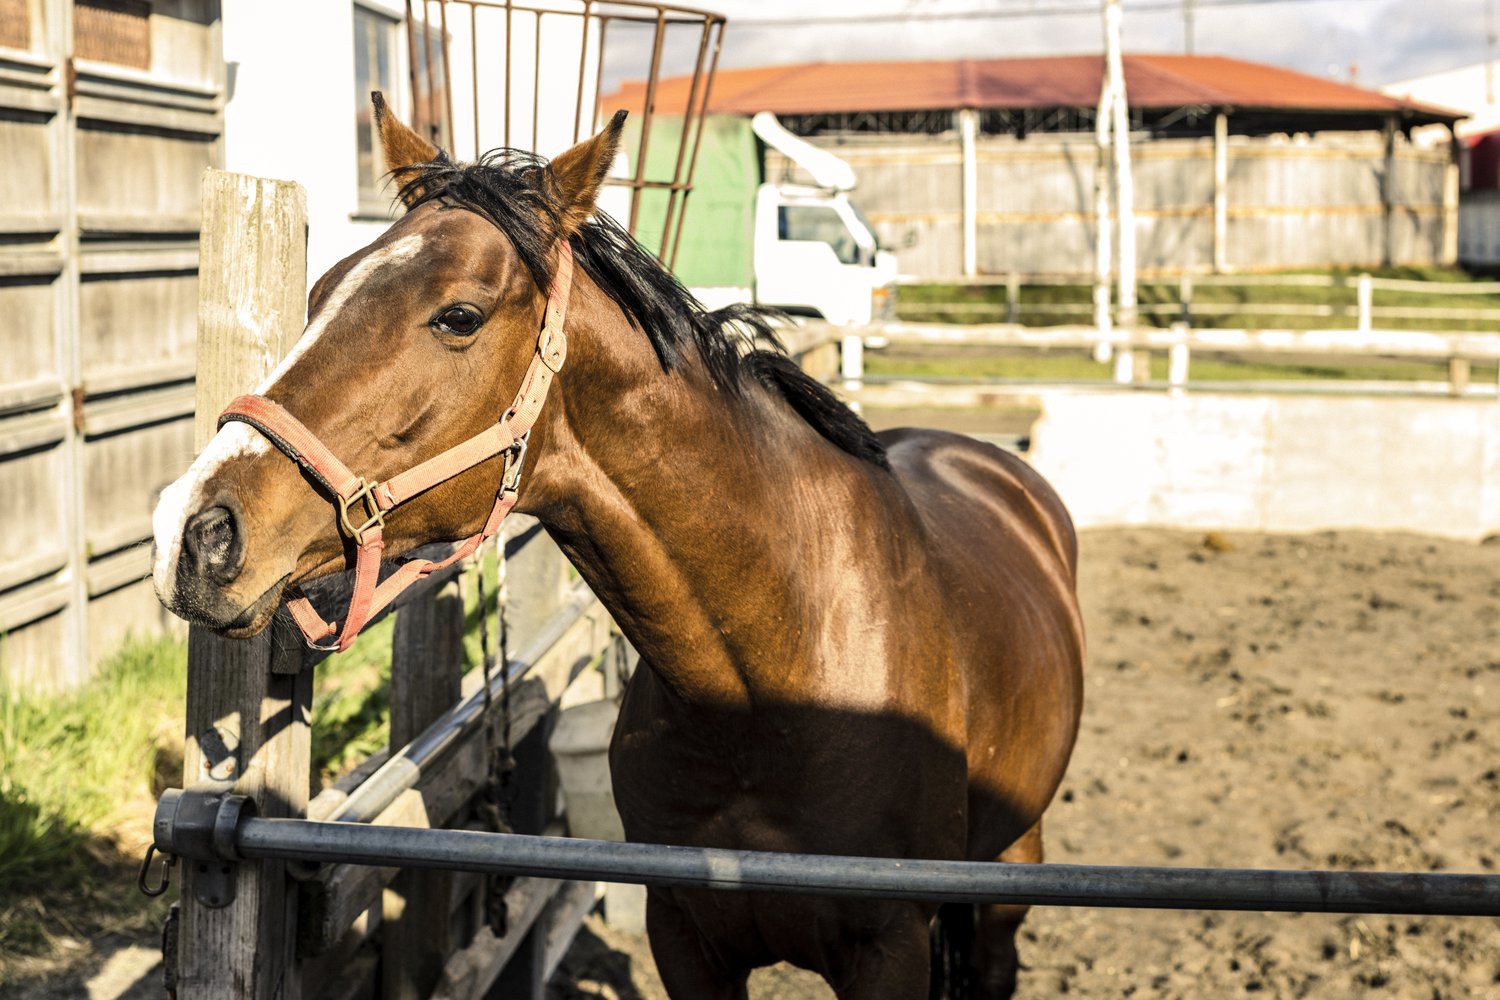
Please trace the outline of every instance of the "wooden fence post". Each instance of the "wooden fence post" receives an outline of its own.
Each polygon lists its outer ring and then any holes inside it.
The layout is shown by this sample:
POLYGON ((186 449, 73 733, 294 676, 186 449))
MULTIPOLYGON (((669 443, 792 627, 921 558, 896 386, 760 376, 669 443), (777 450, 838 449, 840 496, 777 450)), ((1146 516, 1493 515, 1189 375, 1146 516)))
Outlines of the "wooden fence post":
MULTIPOLYGON (((394 750, 406 745, 460 699, 463 668, 464 610, 460 581, 448 581, 432 597, 398 609, 392 647, 390 747, 394 750)), ((383 1000, 413 1000, 430 995, 451 952, 460 944, 450 932, 454 874, 440 871, 404 871, 384 893, 382 991, 383 1000)), ((430 825, 441 825, 446 817, 428 816, 430 825)))
MULTIPOLYGON (((204 176, 200 257, 196 443, 200 449, 211 437, 222 406, 266 376, 303 331, 306 283, 306 202, 301 186, 212 170, 204 176)), ((249 640, 229 640, 194 626, 189 637, 184 787, 217 780, 255 799, 262 817, 302 816, 309 791, 311 671, 306 669, 300 637, 280 617, 271 629, 249 640)), ((301 987, 291 968, 295 928, 295 894, 288 891, 282 863, 240 864, 232 903, 212 908, 194 898, 197 881, 212 874, 207 865, 185 864, 176 981, 180 1000, 243 998, 250 1000, 298 1000, 301 987)))

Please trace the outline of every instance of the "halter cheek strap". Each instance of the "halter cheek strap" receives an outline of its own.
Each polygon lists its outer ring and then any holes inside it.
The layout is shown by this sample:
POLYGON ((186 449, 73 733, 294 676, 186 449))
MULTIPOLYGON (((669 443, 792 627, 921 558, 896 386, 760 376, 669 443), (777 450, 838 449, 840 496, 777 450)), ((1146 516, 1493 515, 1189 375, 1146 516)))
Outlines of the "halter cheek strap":
POLYGON ((514 400, 498 422, 477 435, 383 482, 371 482, 353 473, 308 428, 277 403, 260 395, 243 395, 232 401, 219 417, 219 427, 233 420, 251 425, 302 467, 333 496, 339 529, 357 545, 353 595, 341 626, 324 621, 298 587, 289 589, 287 607, 312 648, 342 651, 349 647, 367 622, 405 589, 430 574, 473 554, 482 542, 493 536, 516 503, 528 437, 554 379, 566 360, 567 344, 563 329, 573 270, 573 253, 566 239, 559 243, 559 258, 535 352, 514 400), (492 511, 482 530, 461 543, 455 553, 440 561, 416 559, 405 562, 383 582, 378 581, 385 515, 400 504, 502 453, 506 462, 492 511))

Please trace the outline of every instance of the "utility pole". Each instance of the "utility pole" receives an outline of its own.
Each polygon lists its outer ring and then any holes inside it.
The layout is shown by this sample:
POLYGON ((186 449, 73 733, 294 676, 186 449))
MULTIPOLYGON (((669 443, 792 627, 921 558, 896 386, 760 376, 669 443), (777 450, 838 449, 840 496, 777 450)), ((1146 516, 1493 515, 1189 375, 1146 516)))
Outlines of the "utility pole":
POLYGON ((1183 0, 1184 40, 1184 53, 1193 56, 1195 48, 1195 21, 1197 0, 1183 0))
MULTIPOLYGON (((1127 338, 1132 335, 1137 316, 1136 279, 1136 240, 1133 204, 1133 177, 1129 144, 1130 126, 1121 41, 1122 0, 1104 0, 1105 67, 1103 89, 1109 100, 1101 99, 1101 109, 1107 102, 1113 141, 1111 145, 1114 185, 1114 198, 1118 237, 1118 275, 1116 297, 1116 325, 1123 329, 1127 338)), ((1127 346, 1116 359, 1116 381, 1143 381, 1145 356, 1137 362, 1131 349, 1127 346)))
POLYGON ((1492 106, 1495 102, 1495 53, 1497 38, 1495 16, 1495 0, 1486 0, 1486 59, 1485 64, 1486 104, 1492 106))

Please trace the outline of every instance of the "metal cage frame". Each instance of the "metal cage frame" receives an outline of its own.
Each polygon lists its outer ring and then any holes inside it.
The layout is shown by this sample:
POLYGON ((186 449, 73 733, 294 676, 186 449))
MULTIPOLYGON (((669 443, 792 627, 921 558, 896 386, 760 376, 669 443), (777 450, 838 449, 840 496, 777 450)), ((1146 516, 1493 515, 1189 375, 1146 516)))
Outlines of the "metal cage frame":
POLYGON ((445 126, 449 137, 454 136, 453 106, 454 80, 450 53, 449 8, 454 8, 454 23, 462 23, 466 13, 471 50, 468 86, 473 118, 475 157, 480 156, 481 93, 479 83, 479 10, 504 11, 503 77, 503 146, 512 147, 523 138, 513 135, 514 72, 517 55, 513 27, 518 17, 533 20, 531 124, 531 149, 538 145, 539 96, 542 84, 542 19, 574 18, 582 22, 575 87, 573 142, 578 142, 598 128, 602 105, 603 70, 611 24, 645 25, 653 29, 639 136, 631 155, 631 177, 609 177, 605 183, 630 189, 630 209, 626 227, 638 240, 642 194, 648 190, 665 191, 668 199, 657 257, 669 269, 674 266, 726 22, 724 15, 680 5, 629 0, 406 0, 408 68, 416 130, 436 138, 445 126), (667 30, 674 25, 698 29, 697 52, 671 176, 648 177, 647 160, 667 30), (418 60, 420 50, 441 60, 441 80, 436 82, 432 58, 418 60), (592 90, 587 119, 584 111, 588 90, 592 90), (586 86, 593 65, 592 88, 586 86))

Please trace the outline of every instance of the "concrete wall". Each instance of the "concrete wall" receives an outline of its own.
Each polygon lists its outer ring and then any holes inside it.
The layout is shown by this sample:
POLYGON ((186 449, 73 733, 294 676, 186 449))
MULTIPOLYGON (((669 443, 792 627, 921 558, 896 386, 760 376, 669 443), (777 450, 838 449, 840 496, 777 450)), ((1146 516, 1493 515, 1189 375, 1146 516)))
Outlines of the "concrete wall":
POLYGON ((1477 540, 1500 530, 1500 405, 1493 401, 1417 399, 1082 392, 1051 392, 1042 397, 1043 415, 1033 431, 1032 462, 1060 492, 1080 527, 1150 525, 1186 528, 1291 531, 1336 529, 1401 530, 1477 540))

